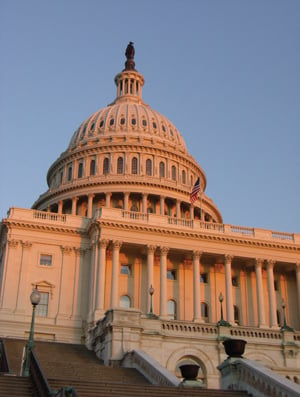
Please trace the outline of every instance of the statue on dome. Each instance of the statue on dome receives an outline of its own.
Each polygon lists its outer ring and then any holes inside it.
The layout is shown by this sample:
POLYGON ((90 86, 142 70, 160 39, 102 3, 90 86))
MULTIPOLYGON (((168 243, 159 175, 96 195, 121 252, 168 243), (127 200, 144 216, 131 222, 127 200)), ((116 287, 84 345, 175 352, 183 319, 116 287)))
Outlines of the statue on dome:
POLYGON ((127 47, 125 53, 125 57, 126 55, 127 60, 125 63, 125 69, 123 70, 134 70, 135 72, 135 64, 134 60, 135 50, 133 45, 134 43, 130 41, 127 47))
POLYGON ((128 60, 132 60, 134 58, 135 50, 133 45, 134 43, 130 41, 126 49, 125 55, 127 59, 128 60))

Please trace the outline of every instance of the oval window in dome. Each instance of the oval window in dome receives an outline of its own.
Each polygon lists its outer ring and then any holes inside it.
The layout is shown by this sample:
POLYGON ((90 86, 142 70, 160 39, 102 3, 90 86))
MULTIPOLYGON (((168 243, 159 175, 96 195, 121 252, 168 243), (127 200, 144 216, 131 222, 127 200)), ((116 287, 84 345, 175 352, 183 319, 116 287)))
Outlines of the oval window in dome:
POLYGON ((172 129, 170 129, 170 132, 171 136, 174 136, 172 129))
POLYGON ((147 126, 147 122, 144 118, 142 121, 142 125, 145 126, 147 126))
POLYGON ((101 120, 100 124, 100 128, 103 128, 104 124, 104 120, 101 120))
POLYGON ((166 132, 166 129, 164 125, 162 125, 162 128, 163 132, 166 132))
POLYGON ((95 125, 94 121, 91 125, 90 130, 92 130, 93 132, 95 125))
POLYGON ((154 129, 158 128, 157 127, 157 125, 154 121, 152 124, 154 129))
POLYGON ((136 125, 136 120, 137 119, 133 118, 131 120, 132 125, 136 125))
POLYGON ((110 123, 109 123, 111 127, 114 123, 114 119, 112 119, 114 118, 110 119, 110 123))
POLYGON ((122 125, 126 124, 125 123, 125 118, 121 118, 120 123, 122 125))

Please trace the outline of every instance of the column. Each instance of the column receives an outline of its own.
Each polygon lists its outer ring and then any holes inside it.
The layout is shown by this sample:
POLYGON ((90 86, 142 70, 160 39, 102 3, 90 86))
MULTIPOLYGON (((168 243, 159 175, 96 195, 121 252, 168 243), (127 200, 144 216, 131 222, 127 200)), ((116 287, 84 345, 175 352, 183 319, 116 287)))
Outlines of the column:
POLYGON ((142 211, 143 213, 147 213, 147 199, 148 195, 144 193, 142 196, 142 211))
POLYGON ((112 193, 106 193, 106 208, 110 208, 110 204, 111 198, 112 193))
POLYGON ((190 206, 190 219, 193 220, 194 218, 194 206, 192 203, 190 206))
POLYGON ((99 261, 97 271, 96 297, 95 302, 95 308, 98 312, 97 315, 98 319, 102 317, 104 314, 104 309, 105 287, 105 279, 106 257, 106 249, 109 242, 109 240, 103 239, 101 241, 100 239, 100 244, 99 261))
POLYGON ((193 321, 198 322, 202 322, 201 313, 201 307, 200 286, 200 260, 201 252, 197 251, 193 251, 193 281, 194 291, 193 298, 194 316, 193 321))
POLYGON ((298 313, 300 313, 300 262, 298 262, 295 264, 296 280, 297 289, 298 305, 298 313))
POLYGON ((119 257, 119 253, 122 243, 121 241, 113 241, 112 245, 113 249, 112 258, 112 274, 111 295, 111 308, 115 308, 119 306, 119 257))
POLYGON ((76 206, 78 199, 78 197, 73 197, 72 200, 72 215, 76 215, 76 206))
POLYGON ((165 197, 164 196, 160 196, 160 215, 164 215, 164 201, 165 197))
POLYGON ((267 263, 267 275, 268 287, 269 301, 270 321, 270 327, 273 328, 278 328, 276 312, 276 301, 275 297, 274 280, 274 271, 273 273, 274 265, 274 261, 269 260, 267 263))
POLYGON ((91 246, 89 248, 89 252, 90 260, 88 261, 90 264, 89 286, 89 321, 93 321, 94 319, 95 296, 96 274, 96 267, 98 252, 97 254, 98 242, 95 238, 92 242, 91 246))
POLYGON ((225 276, 226 296, 226 314, 227 320, 230 324, 234 325, 234 316, 233 303, 232 282, 231 262, 233 257, 229 255, 225 255, 225 276))
POLYGON ((180 210, 181 202, 180 200, 176 200, 176 216, 178 219, 181 218, 181 212, 180 210))
POLYGON ((95 195, 93 194, 89 194, 88 197, 88 208, 87 217, 91 218, 93 214, 92 215, 93 203, 93 199, 95 195))
POLYGON ((124 193, 124 210, 126 210, 127 212, 129 205, 129 192, 125 192, 127 193, 124 193))
POLYGON ((162 318, 166 318, 168 317, 167 308, 167 254, 169 250, 169 248, 165 247, 160 247, 160 317, 162 318))
POLYGON ((266 327, 265 314, 264 299, 263 292, 262 271, 263 259, 256 259, 255 268, 256 275, 257 293, 257 297, 258 317, 258 327, 266 327))
POLYGON ((149 289, 151 286, 155 287, 154 284, 153 270, 154 268, 154 254, 156 247, 151 245, 148 245, 147 248, 147 310, 148 314, 150 312, 150 308, 151 298, 149 293, 149 289))
POLYGON ((62 214, 63 210, 63 200, 61 200, 60 202, 59 200, 58 207, 58 214, 62 214))

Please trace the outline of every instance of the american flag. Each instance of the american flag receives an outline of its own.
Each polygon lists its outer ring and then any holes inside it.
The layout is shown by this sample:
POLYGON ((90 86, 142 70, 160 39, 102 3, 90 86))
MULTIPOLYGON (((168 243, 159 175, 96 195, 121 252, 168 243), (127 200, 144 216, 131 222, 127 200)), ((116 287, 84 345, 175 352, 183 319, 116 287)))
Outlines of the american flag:
POLYGON ((199 192, 200 192, 200 178, 199 176, 195 183, 190 194, 190 199, 192 205, 196 200, 197 200, 199 192))

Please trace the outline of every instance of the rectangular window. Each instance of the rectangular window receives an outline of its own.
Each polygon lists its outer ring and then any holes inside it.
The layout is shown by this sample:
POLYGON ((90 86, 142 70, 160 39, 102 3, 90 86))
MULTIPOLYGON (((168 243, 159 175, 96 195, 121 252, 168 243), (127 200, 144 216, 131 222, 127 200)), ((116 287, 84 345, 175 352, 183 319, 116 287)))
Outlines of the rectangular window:
POLYGON ((41 297, 40 300, 39 304, 36 307, 36 316, 45 317, 47 317, 48 313, 48 307, 49 297, 49 293, 44 292, 40 292, 41 297))
POLYGON ((45 266, 51 266, 52 264, 52 255, 41 254, 40 257, 40 265, 45 266))
POLYGON ((129 264, 121 264, 120 273, 120 274, 125 275, 131 276, 130 275, 132 274, 131 269, 131 265, 129 264))
POLYGON ((238 287, 238 277, 237 276, 233 276, 232 279, 232 286, 237 287, 238 287))
POLYGON ((176 271, 174 270, 167 270, 167 279, 170 280, 176 280, 176 271))
POLYGON ((207 284, 208 282, 208 277, 207 273, 200 273, 200 283, 204 283, 207 284))
POLYGON ((279 284, 277 280, 274 280, 274 289, 275 291, 279 291, 279 284))

